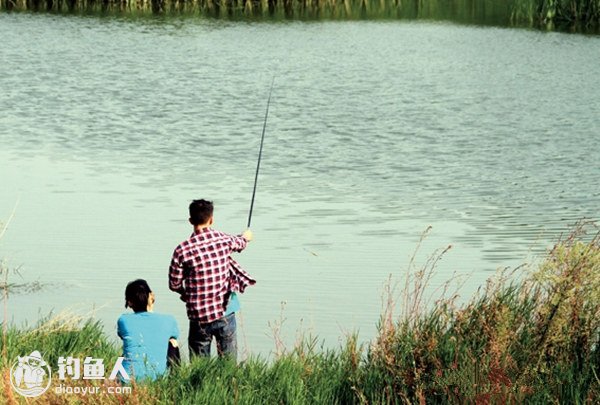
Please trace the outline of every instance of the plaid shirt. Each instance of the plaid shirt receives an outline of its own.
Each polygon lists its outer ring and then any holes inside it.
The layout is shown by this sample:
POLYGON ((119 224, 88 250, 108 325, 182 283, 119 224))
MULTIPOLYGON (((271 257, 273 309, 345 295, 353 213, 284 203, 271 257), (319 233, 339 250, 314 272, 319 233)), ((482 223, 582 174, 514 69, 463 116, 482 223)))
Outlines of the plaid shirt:
POLYGON ((211 322, 223 317, 227 299, 230 291, 243 292, 246 286, 254 284, 255 280, 230 256, 232 252, 240 252, 246 247, 247 242, 243 237, 230 235, 210 228, 204 228, 195 232, 186 240, 177 246, 173 254, 169 271, 169 288, 181 294, 186 303, 188 318, 204 323, 211 322))

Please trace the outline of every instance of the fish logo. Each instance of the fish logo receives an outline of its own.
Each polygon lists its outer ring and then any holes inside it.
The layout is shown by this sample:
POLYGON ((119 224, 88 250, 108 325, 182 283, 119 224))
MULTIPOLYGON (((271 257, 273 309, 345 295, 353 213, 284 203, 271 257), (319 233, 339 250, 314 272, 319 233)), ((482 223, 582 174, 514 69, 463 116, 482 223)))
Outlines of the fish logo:
POLYGON ((11 368, 10 373, 11 380, 10 381, 13 388, 16 392, 25 397, 36 397, 41 395, 49 388, 51 381, 51 370, 49 366, 42 357, 39 351, 35 350, 30 354, 22 357, 20 355, 11 368))

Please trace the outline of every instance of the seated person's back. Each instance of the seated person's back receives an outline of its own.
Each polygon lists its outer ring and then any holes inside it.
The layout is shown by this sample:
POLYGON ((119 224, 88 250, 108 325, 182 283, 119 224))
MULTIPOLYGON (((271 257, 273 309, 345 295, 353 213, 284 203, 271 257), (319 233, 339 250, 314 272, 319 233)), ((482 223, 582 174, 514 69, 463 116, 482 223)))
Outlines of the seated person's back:
POLYGON ((180 336, 175 318, 170 315, 153 313, 154 295, 145 280, 135 280, 127 285, 126 292, 126 307, 131 307, 135 313, 122 314, 117 323, 117 333, 123 341, 123 366, 132 379, 139 381, 146 378, 153 380, 166 372, 169 345, 177 346, 176 339, 180 336))

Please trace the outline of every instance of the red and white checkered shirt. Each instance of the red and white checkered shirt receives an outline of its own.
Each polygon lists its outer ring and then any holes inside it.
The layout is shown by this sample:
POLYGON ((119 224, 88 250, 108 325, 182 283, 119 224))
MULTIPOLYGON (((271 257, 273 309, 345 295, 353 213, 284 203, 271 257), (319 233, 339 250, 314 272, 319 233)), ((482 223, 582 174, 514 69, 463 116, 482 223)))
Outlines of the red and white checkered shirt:
POLYGON ((182 294, 186 304, 188 318, 204 323, 215 321, 223 316, 226 304, 225 300, 230 291, 243 292, 246 286, 254 284, 255 280, 250 275, 244 271, 236 261, 230 257, 233 252, 240 252, 246 247, 247 242, 243 237, 230 235, 210 228, 204 228, 195 232, 186 240, 175 248, 169 270, 169 289, 182 294))

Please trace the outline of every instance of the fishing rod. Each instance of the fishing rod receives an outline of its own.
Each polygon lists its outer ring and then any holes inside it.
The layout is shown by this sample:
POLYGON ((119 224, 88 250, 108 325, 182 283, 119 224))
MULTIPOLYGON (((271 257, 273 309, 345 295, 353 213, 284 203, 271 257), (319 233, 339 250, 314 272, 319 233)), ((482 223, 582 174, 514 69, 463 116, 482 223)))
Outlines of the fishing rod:
POLYGON ((262 154, 264 140, 267 121, 270 103, 272 91, 273 91, 275 76, 273 77, 270 90, 268 98, 266 110, 262 132, 259 152, 256 170, 253 190, 248 220, 247 226, 248 230, 250 228, 253 209, 256 191, 258 177, 260 166, 262 154))

